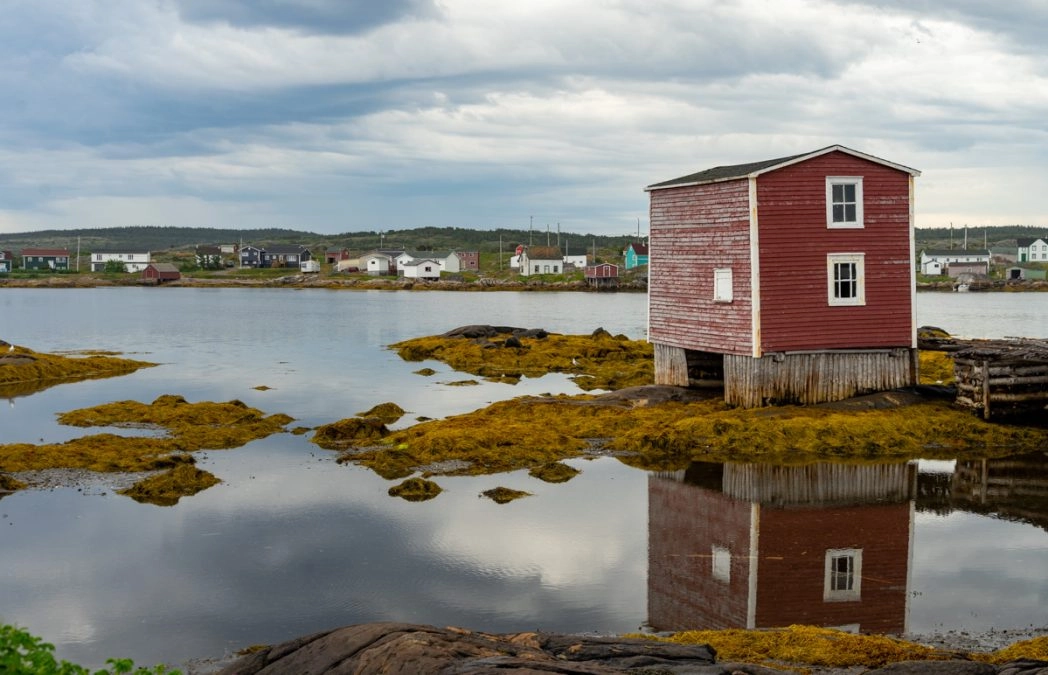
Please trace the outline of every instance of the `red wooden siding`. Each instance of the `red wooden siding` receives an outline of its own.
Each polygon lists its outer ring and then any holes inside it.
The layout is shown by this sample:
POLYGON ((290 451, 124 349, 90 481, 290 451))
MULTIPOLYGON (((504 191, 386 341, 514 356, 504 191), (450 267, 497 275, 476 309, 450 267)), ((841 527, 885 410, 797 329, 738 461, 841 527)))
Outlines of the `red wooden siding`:
POLYGON ((704 185, 655 190, 650 193, 649 290, 650 338, 652 342, 689 349, 740 354, 752 354, 752 331, 750 277, 749 192, 747 179, 704 185), (733 300, 729 303, 713 302, 714 269, 731 267, 733 276, 733 300))
POLYGON ((859 623, 861 632, 897 634, 905 633, 910 507, 908 503, 890 505, 811 510, 762 508, 757 590, 761 598, 757 604, 756 627, 778 627, 796 624, 835 626, 859 623), (826 550, 832 548, 862 548, 861 599, 856 601, 828 602, 823 600, 826 550), (810 527, 812 517, 818 517, 819 528, 810 527))
POLYGON ((648 623, 659 630, 713 629, 747 627, 751 509, 750 504, 713 490, 701 489, 674 479, 650 476, 649 483, 648 623), (712 548, 716 544, 731 552, 730 580, 725 582, 712 577, 712 548))
POLYGON ((857 348, 906 347, 912 344, 911 292, 913 263, 910 259, 909 174, 840 152, 834 152, 759 176, 757 188, 760 264, 761 322, 762 352, 857 348), (826 257, 828 253, 865 253, 865 306, 828 306, 826 257), (860 229, 827 229, 826 222, 825 176, 863 176, 864 227, 860 229))

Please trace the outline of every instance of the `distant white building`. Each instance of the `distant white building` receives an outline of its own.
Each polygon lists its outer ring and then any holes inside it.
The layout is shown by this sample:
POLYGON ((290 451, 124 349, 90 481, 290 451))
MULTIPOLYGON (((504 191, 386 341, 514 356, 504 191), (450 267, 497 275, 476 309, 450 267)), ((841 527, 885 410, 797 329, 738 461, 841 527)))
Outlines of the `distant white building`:
POLYGON ((441 269, 440 260, 432 258, 422 258, 420 259, 412 259, 398 266, 398 271, 406 278, 429 280, 440 280, 441 269))
POLYGON ((559 247, 553 246, 526 246, 520 258, 519 275, 526 276, 545 274, 563 274, 563 255, 559 247))
POLYGON ((1048 241, 1044 238, 1019 238, 1017 241, 1017 251, 1016 262, 1048 262, 1048 241))
POLYGON ((138 251, 126 250, 97 250, 92 253, 90 267, 92 272, 100 272, 105 270, 107 264, 111 262, 120 262, 124 267, 124 271, 131 273, 142 272, 151 262, 151 253, 147 251, 138 251))
POLYGON ((406 265, 415 260, 432 260, 438 262, 441 272, 457 273, 463 270, 459 254, 453 251, 439 252, 421 252, 405 251, 395 257, 395 264, 399 274, 403 272, 402 271, 406 265))
POLYGON ((962 249, 936 250, 927 249, 921 252, 920 263, 920 270, 922 274, 933 276, 949 274, 950 265, 954 263, 955 269, 962 269, 966 273, 971 273, 976 269, 978 274, 988 275, 991 259, 990 250, 966 250, 962 249))
POLYGON ((566 267, 571 265, 576 269, 584 269, 588 263, 587 254, 580 254, 578 255, 563 255, 563 261, 566 267))

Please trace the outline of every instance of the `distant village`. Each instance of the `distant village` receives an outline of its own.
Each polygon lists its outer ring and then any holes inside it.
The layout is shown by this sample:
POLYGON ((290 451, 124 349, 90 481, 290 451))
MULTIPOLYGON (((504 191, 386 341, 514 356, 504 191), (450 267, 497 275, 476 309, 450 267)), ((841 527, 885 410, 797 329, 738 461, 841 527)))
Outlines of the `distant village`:
MULTIPOLYGON (((344 248, 328 248, 319 254, 305 245, 287 244, 217 244, 196 246, 190 265, 156 261, 151 250, 94 250, 87 255, 87 271, 136 274, 144 281, 158 284, 180 279, 185 270, 274 269, 289 270, 302 274, 319 274, 322 270, 331 274, 359 274, 375 276, 393 276, 438 282, 443 276, 480 272, 480 252, 476 250, 412 251, 401 248, 381 248, 355 254, 344 248)), ((645 267, 648 263, 648 245, 643 242, 630 242, 622 253, 623 264, 596 262, 588 254, 565 254, 559 246, 542 246, 518 245, 507 261, 509 270, 519 276, 560 275, 582 272, 588 284, 597 287, 615 285, 622 271, 645 267)), ((15 270, 38 273, 59 273, 79 271, 79 259, 73 252, 63 248, 23 248, 17 256, 11 251, 0 250, 0 274, 8 274, 15 270)))
MULTIPOLYGON (((93 250, 87 255, 91 272, 139 274, 143 283, 160 284, 178 280, 183 270, 293 270, 296 277, 354 275, 440 282, 492 274, 559 280, 584 278, 591 287, 616 288, 624 271, 642 278, 648 294, 648 339, 653 347, 655 385, 723 387, 726 404, 745 407, 782 403, 815 404, 916 385, 920 366, 913 279, 958 291, 973 290, 983 281, 1043 288, 1048 266, 1048 234, 1016 239, 1014 246, 983 249, 916 247, 912 202, 917 169, 836 144, 803 154, 708 169, 648 185, 650 218, 648 238, 636 237, 609 261, 585 254, 566 255, 559 245, 517 245, 506 260, 500 242, 497 267, 482 266, 480 250, 417 250, 378 248, 355 254, 346 248, 325 248, 321 254, 296 243, 200 245, 178 265, 153 259, 150 250, 93 250)), ((1048 400, 1043 384, 1048 375, 1048 347, 1039 339, 1036 345, 1003 345, 991 355, 980 351, 978 365, 957 373, 959 403, 989 416, 1045 410, 1048 400)), ((73 259, 68 250, 24 248, 17 259, 8 251, 0 252, 0 272, 12 274, 18 261, 21 273, 70 271, 73 259)), ((957 364, 969 357, 963 349, 952 356, 957 364)))
MULTIPOLYGON (((402 248, 380 248, 356 254, 344 248, 330 248, 317 252, 304 245, 286 244, 231 244, 197 245, 189 265, 157 261, 153 251, 127 249, 95 250, 87 254, 82 271, 76 253, 64 248, 24 248, 20 251, 0 250, 0 276, 18 270, 37 273, 86 271, 94 273, 111 272, 140 275, 144 281, 158 283, 179 279, 187 270, 258 269, 286 269, 305 274, 320 273, 322 269, 332 274, 361 274, 436 281, 443 276, 480 272, 480 252, 475 250, 413 251, 402 248)), ((915 265, 916 272, 926 278, 938 277, 961 287, 994 278, 1012 281, 1041 280, 1048 278, 1048 240, 1048 236, 1039 238, 1019 238, 1015 247, 920 249, 915 265)), ((621 263, 595 262, 593 256, 585 253, 565 254, 559 246, 540 246, 518 245, 508 260, 509 270, 521 277, 568 274, 582 271, 588 284, 594 286, 614 286, 623 271, 646 267, 650 259, 647 241, 630 242, 621 253, 621 263)))

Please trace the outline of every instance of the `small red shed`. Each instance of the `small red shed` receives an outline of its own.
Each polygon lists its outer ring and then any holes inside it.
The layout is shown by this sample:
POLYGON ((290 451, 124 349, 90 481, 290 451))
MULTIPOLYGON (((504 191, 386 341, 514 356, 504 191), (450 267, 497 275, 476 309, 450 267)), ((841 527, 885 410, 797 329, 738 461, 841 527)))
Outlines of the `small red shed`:
POLYGON ((180 279, 180 272, 176 266, 170 263, 151 263, 142 270, 142 280, 148 282, 159 284, 180 279))
POLYGON ((649 338, 655 345, 656 383, 688 386, 698 380, 723 379, 727 403, 749 407, 773 403, 815 403, 916 384, 917 361, 914 295, 913 193, 916 170, 838 145, 803 154, 732 166, 722 166, 647 186, 650 197, 649 338))
POLYGON ((586 282, 591 287, 602 289, 612 289, 617 288, 620 268, 619 266, 611 263, 599 263, 586 266, 584 273, 586 282))
POLYGON ((585 277, 594 279, 609 278, 617 278, 619 275, 619 266, 611 263, 599 263, 585 267, 585 277))

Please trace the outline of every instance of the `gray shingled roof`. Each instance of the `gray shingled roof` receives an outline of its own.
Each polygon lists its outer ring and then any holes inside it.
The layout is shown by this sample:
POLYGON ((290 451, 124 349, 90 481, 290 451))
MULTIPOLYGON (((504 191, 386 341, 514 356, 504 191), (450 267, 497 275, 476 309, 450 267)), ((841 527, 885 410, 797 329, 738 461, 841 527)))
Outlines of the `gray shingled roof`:
POLYGON ((666 181, 647 186, 646 190, 658 189, 683 185, 689 185, 744 178, 754 174, 758 173, 797 161, 827 153, 836 150, 901 170, 910 173, 915 176, 920 175, 919 171, 900 165, 838 145, 833 145, 810 152, 796 155, 761 161, 727 166, 720 166, 666 181))
POLYGON ((795 155, 787 157, 735 165, 725 166, 720 166, 648 186, 650 188, 656 188, 667 187, 675 185, 711 182, 745 177, 752 173, 780 164, 788 162, 805 155, 795 155))

